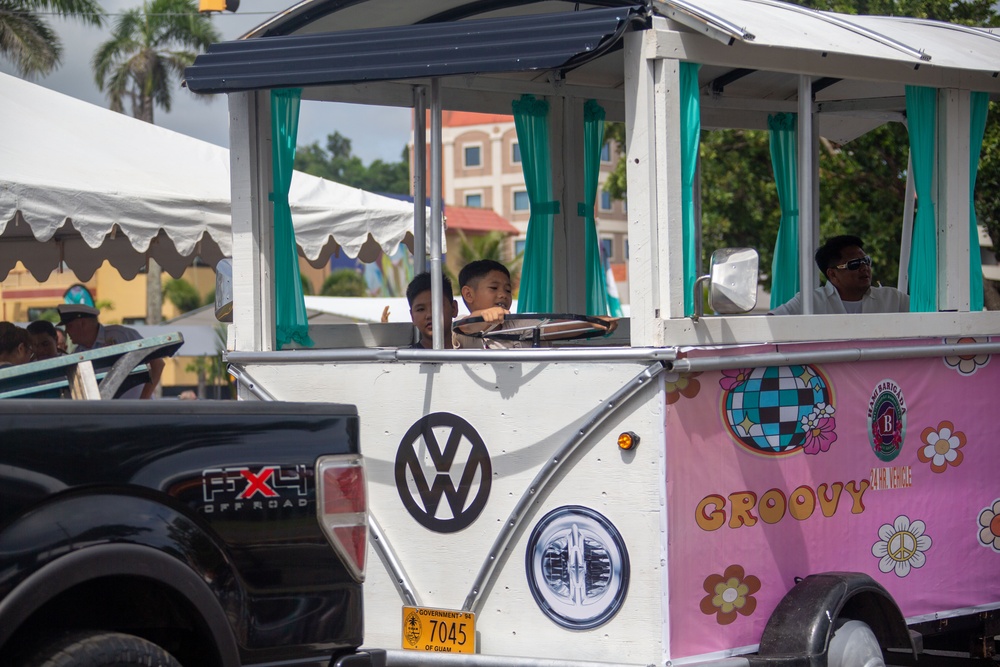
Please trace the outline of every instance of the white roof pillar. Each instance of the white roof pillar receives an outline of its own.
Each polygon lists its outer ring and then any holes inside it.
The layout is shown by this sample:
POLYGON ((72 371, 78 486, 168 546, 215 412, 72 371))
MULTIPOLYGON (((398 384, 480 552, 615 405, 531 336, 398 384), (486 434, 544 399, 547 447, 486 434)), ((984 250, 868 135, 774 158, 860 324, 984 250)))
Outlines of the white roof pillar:
POLYGON ((943 89, 938 92, 938 140, 936 177, 937 181, 937 205, 938 309, 943 310, 969 311, 970 306, 970 277, 968 265, 970 255, 969 210, 970 124, 970 94, 968 90, 943 89))
POLYGON ((273 206, 268 197, 272 184, 270 92, 265 90, 229 94, 230 126, 230 165, 232 198, 233 272, 233 330, 229 338, 237 351, 271 351, 275 346, 273 220, 273 206), (254 304, 249 309, 245 304, 254 304))

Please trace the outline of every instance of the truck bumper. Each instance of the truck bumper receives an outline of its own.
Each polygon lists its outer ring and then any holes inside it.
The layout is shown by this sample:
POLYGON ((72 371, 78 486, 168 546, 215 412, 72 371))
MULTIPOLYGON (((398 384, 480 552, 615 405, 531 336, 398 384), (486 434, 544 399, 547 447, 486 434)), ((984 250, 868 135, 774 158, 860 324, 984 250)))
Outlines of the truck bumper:
POLYGON ((329 665, 331 667, 386 667, 386 654, 385 650, 377 649, 365 649, 353 654, 340 657, 329 665))

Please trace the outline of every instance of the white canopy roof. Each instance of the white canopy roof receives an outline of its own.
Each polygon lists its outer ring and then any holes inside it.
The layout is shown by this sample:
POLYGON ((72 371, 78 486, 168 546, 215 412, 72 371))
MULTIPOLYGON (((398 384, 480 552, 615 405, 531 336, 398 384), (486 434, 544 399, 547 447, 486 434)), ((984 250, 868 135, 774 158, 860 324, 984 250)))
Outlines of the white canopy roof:
MULTIPOLYGON (((0 256, 0 280, 20 261, 37 279, 44 280, 63 262, 85 281, 106 259, 128 280, 145 267, 147 253, 176 278, 196 256, 211 264, 231 254, 230 167, 228 150, 49 90, 0 73, 0 256)), ((391 255, 405 239, 412 244, 413 205, 297 172, 292 179, 290 198, 299 251, 317 267, 339 250, 350 256, 372 261, 380 249, 391 255)))

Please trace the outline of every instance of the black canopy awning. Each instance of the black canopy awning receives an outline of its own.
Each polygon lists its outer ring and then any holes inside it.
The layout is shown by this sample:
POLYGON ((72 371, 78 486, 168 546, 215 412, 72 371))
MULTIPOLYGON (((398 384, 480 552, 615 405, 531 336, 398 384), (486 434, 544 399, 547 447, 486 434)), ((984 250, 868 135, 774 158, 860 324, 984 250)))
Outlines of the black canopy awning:
POLYGON ((425 24, 368 30, 247 39, 214 44, 185 71, 185 83, 193 92, 204 93, 234 92, 247 90, 314 86, 455 75, 571 68, 618 46, 622 35, 634 23, 645 21, 643 4, 637 1, 635 6, 515 17, 425 24))

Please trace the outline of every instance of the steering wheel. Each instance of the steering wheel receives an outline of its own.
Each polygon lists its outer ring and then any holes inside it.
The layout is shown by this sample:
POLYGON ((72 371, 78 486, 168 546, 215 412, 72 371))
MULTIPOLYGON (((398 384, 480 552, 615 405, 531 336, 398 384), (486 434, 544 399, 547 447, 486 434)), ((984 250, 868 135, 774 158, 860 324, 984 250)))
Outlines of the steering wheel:
POLYGON ((468 333, 460 329, 465 325, 483 323, 483 317, 479 316, 465 318, 453 324, 453 331, 463 335, 488 339, 519 341, 532 341, 532 347, 539 347, 541 341, 556 340, 569 340, 607 335, 613 328, 612 322, 595 316, 565 313, 512 313, 504 315, 504 320, 492 323, 484 330, 468 333), (506 322, 506 327, 500 328, 506 322))

